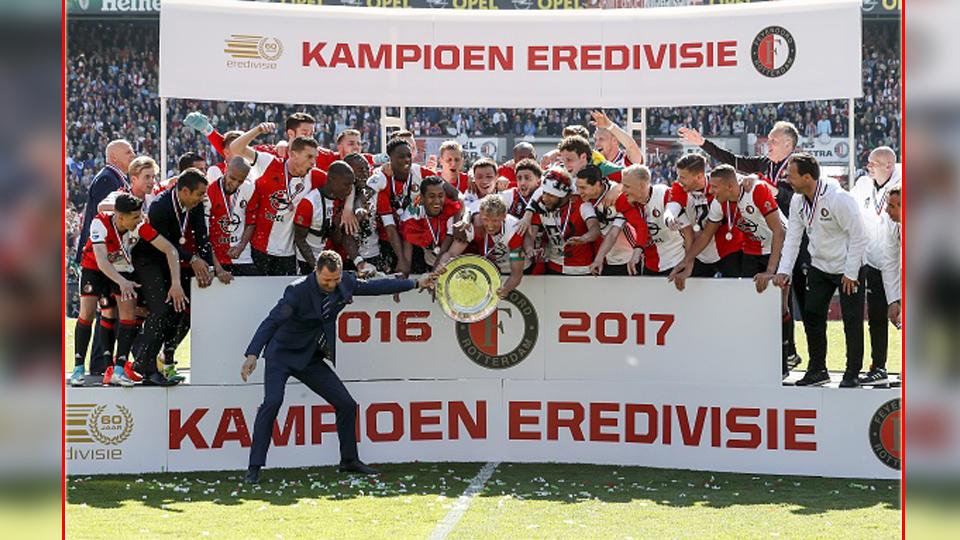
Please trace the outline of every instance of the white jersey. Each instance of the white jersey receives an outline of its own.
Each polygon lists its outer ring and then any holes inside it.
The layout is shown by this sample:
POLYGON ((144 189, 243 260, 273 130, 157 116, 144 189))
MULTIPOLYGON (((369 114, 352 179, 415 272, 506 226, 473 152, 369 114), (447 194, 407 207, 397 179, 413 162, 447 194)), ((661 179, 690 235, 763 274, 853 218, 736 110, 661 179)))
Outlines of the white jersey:
POLYGON ((857 280, 868 240, 855 198, 834 182, 822 180, 817 183, 814 199, 808 202, 803 194, 796 193, 791 200, 789 224, 782 256, 777 273, 791 275, 797 258, 803 233, 807 232, 812 266, 825 273, 835 275, 842 274, 852 280, 857 280))
POLYGON ((666 206, 669 201, 670 193, 670 187, 665 184, 652 184, 651 193, 648 203, 637 206, 642 218, 646 223, 649 235, 649 245, 644 249, 645 261, 645 266, 655 271, 660 272, 672 269, 684 259, 685 255, 684 239, 680 232, 671 230, 666 224, 665 219, 666 206))
POLYGON ((877 187, 872 177, 866 176, 859 178, 850 193, 854 196, 862 216, 868 241, 864 259, 864 263, 878 269, 882 267, 884 256, 884 218, 886 218, 886 209, 888 193, 895 186, 899 185, 900 180, 896 168, 894 174, 883 186, 877 187))
POLYGON ((742 189, 740 197, 736 203, 721 203, 718 199, 714 198, 711 203, 708 215, 709 220, 716 223, 722 223, 726 222, 741 230, 745 234, 744 253, 750 255, 771 255, 774 234, 765 217, 775 212, 784 230, 787 226, 787 220, 778 207, 771 186, 764 182, 756 181, 750 190, 742 189))
MULTIPOLYGON (((307 227, 309 231, 306 237, 306 241, 310 248, 315 259, 327 246, 327 242, 332 231, 335 200, 326 197, 317 189, 313 189, 304 196, 297 206, 294 223, 299 226, 307 227)), ((303 256, 298 249, 296 255, 298 261, 304 261, 303 256)))
MULTIPOLYGON (((689 223, 697 235, 701 234, 709 212, 710 200, 705 189, 701 191, 685 192, 677 181, 671 189, 671 198, 667 205, 668 213, 678 219, 682 216, 685 220, 680 223, 689 223)), ((705 264, 712 264, 719 261, 720 257, 716 242, 716 234, 710 240, 706 248, 696 256, 698 260, 705 264)))
POLYGON ((614 227, 619 227, 617 241, 605 257, 606 265, 626 265, 632 257, 633 247, 627 237, 628 232, 624 232, 624 229, 630 227, 622 216, 617 211, 614 204, 620 191, 611 182, 599 198, 591 203, 601 228, 602 239, 606 237, 614 227))

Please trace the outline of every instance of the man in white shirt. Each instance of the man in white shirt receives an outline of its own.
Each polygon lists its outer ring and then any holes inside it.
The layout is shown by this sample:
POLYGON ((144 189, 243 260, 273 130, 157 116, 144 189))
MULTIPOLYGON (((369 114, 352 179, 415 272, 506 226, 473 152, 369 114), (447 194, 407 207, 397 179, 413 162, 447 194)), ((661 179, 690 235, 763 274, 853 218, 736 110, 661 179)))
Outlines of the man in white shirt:
POLYGON ((799 253, 801 240, 804 232, 808 235, 811 264, 807 277, 807 291, 803 314, 803 320, 808 342, 809 362, 807 373, 795 384, 799 386, 820 386, 830 381, 826 366, 827 338, 827 315, 831 299, 839 286, 846 347, 846 369, 840 387, 845 388, 857 386, 863 359, 863 289, 859 283, 859 273, 868 240, 856 201, 835 182, 820 179, 820 168, 816 158, 801 152, 790 157, 787 169, 787 179, 796 192, 791 201, 789 224, 782 256, 774 283, 781 287, 789 286, 793 268, 799 253))
POLYGON ((887 312, 889 303, 884 291, 882 269, 885 256, 885 229, 890 220, 886 214, 886 209, 889 191, 899 185, 900 179, 895 153, 891 148, 884 146, 875 149, 870 153, 867 166, 868 174, 858 179, 851 192, 858 204, 863 220, 868 241, 860 277, 865 289, 870 334, 871 356, 872 360, 870 368, 866 375, 860 379, 860 384, 868 386, 886 385, 888 381, 885 367, 888 350, 888 327, 887 312))
POLYGON ((883 240, 884 253, 882 270, 885 294, 888 304, 888 317, 891 323, 900 330, 901 326, 901 275, 902 263, 901 252, 902 240, 901 217, 901 185, 897 184, 888 190, 887 215, 888 219, 884 219, 883 240))

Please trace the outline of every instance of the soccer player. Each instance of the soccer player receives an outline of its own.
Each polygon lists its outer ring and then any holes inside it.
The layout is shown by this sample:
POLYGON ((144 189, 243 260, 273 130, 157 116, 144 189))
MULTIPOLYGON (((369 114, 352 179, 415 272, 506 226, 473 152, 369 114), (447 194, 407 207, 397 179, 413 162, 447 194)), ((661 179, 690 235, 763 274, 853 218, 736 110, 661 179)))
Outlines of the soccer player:
POLYGON ((500 193, 508 209, 508 213, 518 218, 522 218, 534 192, 539 188, 543 172, 535 159, 525 158, 516 163, 515 170, 516 185, 500 193))
MULTIPOLYGON (((76 255, 75 262, 79 265, 82 255, 82 251, 89 236, 89 229, 98 211, 97 209, 100 202, 111 193, 122 188, 130 189, 130 183, 126 173, 135 155, 132 147, 128 141, 120 139, 109 142, 105 149, 105 165, 94 177, 88 190, 81 230, 76 247, 76 255)), ((90 373, 95 374, 102 374, 106 366, 110 363, 104 346, 107 341, 112 341, 111 336, 102 335, 104 326, 100 316, 101 322, 96 326, 92 340, 90 373)), ((114 328, 116 321, 107 320, 107 328, 114 328)))
POLYGON ((583 201, 592 205, 600 227, 602 236, 597 242, 597 249, 605 248, 605 253, 601 261, 594 260, 591 264, 591 273, 597 269, 601 275, 616 275, 623 276, 630 275, 626 265, 633 259, 634 245, 643 246, 648 242, 648 232, 644 223, 639 230, 624 220, 615 207, 622 190, 620 183, 603 178, 599 168, 595 165, 589 164, 576 173, 576 185, 578 194, 583 201), (607 242, 612 245, 604 246, 607 242))
POLYGON ((250 176, 255 178, 254 191, 246 210, 245 227, 239 244, 245 247, 250 242, 252 260, 260 275, 296 275, 297 269, 294 241, 294 213, 299 202, 311 190, 324 185, 326 174, 315 166, 318 147, 315 139, 303 136, 296 137, 289 147, 287 158, 282 159, 268 153, 255 150, 248 145, 256 136, 274 131, 275 127, 272 123, 262 123, 243 134, 232 143, 230 151, 252 162, 250 176))
POLYGON ((536 161, 536 151, 532 144, 528 142, 520 142, 514 146, 511 160, 500 166, 497 172, 498 177, 506 178, 508 182, 508 188, 517 187, 518 180, 516 166, 522 161, 528 159, 536 161))
POLYGON ((358 152, 344 157, 344 161, 350 166, 354 173, 355 178, 354 191, 356 195, 356 215, 358 219, 358 230, 355 236, 345 235, 343 239, 346 245, 354 241, 357 246, 357 255, 351 262, 352 266, 361 277, 372 275, 378 271, 385 273, 392 271, 385 263, 380 251, 380 241, 378 233, 377 192, 366 184, 371 175, 370 166, 366 159, 358 152))
POLYGON ((533 241, 543 227, 547 237, 546 262, 545 274, 584 275, 590 274, 589 267, 595 257, 594 243, 600 236, 600 226, 591 204, 583 202, 579 197, 573 194, 573 184, 567 171, 557 166, 545 172, 541 181, 542 197, 530 205, 533 214, 531 227, 524 247, 529 255, 534 249, 533 241))
MULTIPOLYGON (((332 162, 323 184, 307 193, 299 202, 294 215, 294 241, 297 248, 298 262, 302 274, 308 274, 314 271, 315 262, 320 253, 335 244, 343 250, 343 246, 339 236, 336 219, 345 199, 353 189, 355 180, 353 169, 343 160, 332 162)), ((348 254, 351 259, 356 257, 356 243, 348 254)))
MULTIPOLYGON (((704 156, 698 153, 688 153, 676 162, 677 180, 671 187, 670 201, 665 212, 665 221, 670 228, 678 230, 680 226, 679 217, 685 217, 692 227, 697 236, 702 235, 706 224, 709 207, 713 197, 709 192, 705 174, 706 162, 704 156)), ((725 223, 721 223, 715 233, 711 235, 705 249, 697 256, 692 272, 693 277, 740 277, 741 271, 743 234, 725 223)), ((683 281, 673 279, 683 268, 675 268, 671 278, 682 291, 683 281)))
POLYGON ((596 128, 594 135, 595 147, 603 156, 605 160, 621 167, 626 167, 634 163, 643 163, 643 152, 633 137, 609 119, 606 114, 601 111, 590 111, 596 128))
POLYGON ((808 236, 811 267, 807 276, 807 295, 803 313, 803 321, 807 336, 810 360, 807 372, 796 384, 800 386, 816 386, 826 384, 830 379, 826 367, 827 337, 827 317, 830 301, 839 286, 846 348, 846 369, 840 387, 856 387, 863 360, 863 291, 858 281, 861 264, 868 240, 855 199, 835 182, 821 179, 819 165, 815 157, 802 153, 789 158, 787 170, 788 179, 796 193, 792 199, 786 238, 782 256, 774 283, 781 287, 787 287, 800 249, 801 237, 805 231, 808 236))
POLYGON ((381 256, 386 257, 388 261, 396 261, 391 268, 405 275, 409 275, 411 262, 403 257, 403 249, 398 227, 399 216, 409 207, 416 204, 420 183, 424 177, 436 175, 433 171, 412 162, 413 158, 412 148, 404 137, 395 137, 387 145, 387 153, 390 159, 389 168, 382 168, 374 173, 368 180, 368 185, 377 191, 377 214, 380 222, 381 256))
POLYGON ((495 263, 503 274, 509 273, 509 277, 496 292, 500 298, 505 298, 522 280, 525 266, 524 237, 516 232, 517 219, 507 214, 506 207, 501 198, 495 194, 490 194, 481 199, 478 211, 472 215, 466 241, 455 239, 449 249, 441 255, 436 265, 435 273, 441 273, 449 261, 469 248, 469 253, 481 255, 495 263))
POLYGON ((464 162, 461 144, 454 140, 449 140, 442 143, 439 150, 439 163, 440 167, 439 176, 449 183, 454 186, 459 193, 467 193, 469 186, 469 179, 467 174, 462 171, 464 162))
MULTIPOLYGON (((645 244, 634 241, 635 245, 631 259, 627 264, 628 275, 667 276, 683 259, 685 250, 692 242, 693 234, 690 225, 682 226, 679 231, 668 228, 664 220, 666 206, 669 200, 670 188, 662 183, 652 184, 650 171, 646 166, 635 164, 624 169, 622 176, 622 191, 615 203, 615 208, 620 216, 636 230, 646 229, 648 233, 648 240, 645 244), (637 267, 642 255, 643 264, 637 267)), ((603 257, 614 243, 605 240, 598 252, 591 267, 591 273, 598 274, 602 269, 603 257)), ((619 227, 615 222, 609 234, 619 227)))
MULTIPOLYGON (((91 337, 91 321, 99 304, 105 306, 105 299, 116 298, 120 321, 116 343, 116 356, 113 356, 112 345, 108 348, 112 360, 103 373, 103 385, 133 386, 133 382, 123 368, 130 370, 128 357, 137 327, 135 314, 138 283, 134 282, 131 249, 141 240, 148 242, 165 255, 168 270, 175 278, 167 291, 166 301, 172 303, 177 312, 186 308, 186 297, 179 278, 179 260, 174 246, 156 232, 150 224, 143 222, 142 201, 129 193, 121 193, 115 197, 113 213, 99 213, 91 225, 90 236, 81 253, 80 310, 75 333, 75 367, 69 383, 73 386, 82 386, 85 380, 84 363, 86 351, 91 337)), ((102 307, 105 320, 114 318, 113 307, 102 307)))
MULTIPOLYGON (((167 303, 167 291, 172 285, 174 277, 168 269, 164 253, 150 244, 138 243, 132 251, 135 273, 149 314, 144 324, 143 338, 138 345, 136 371, 144 375, 144 384, 167 386, 181 381, 182 377, 177 374, 174 364, 174 352, 189 328, 188 312, 181 313, 167 303), (162 347, 164 355, 164 373, 157 372, 156 359, 162 347)), ((176 248, 181 267, 180 274, 181 284, 189 299, 189 278, 195 276, 201 288, 209 286, 213 279, 208 269, 213 262, 202 203, 208 186, 205 175, 199 169, 188 169, 177 177, 177 187, 161 194, 150 208, 149 223, 156 231, 176 248)))
POLYGON ((122 187, 112 192, 99 203, 97 208, 99 213, 113 211, 116 197, 121 193, 129 193, 143 201, 143 210, 147 211, 154 198, 153 192, 159 170, 157 163, 150 156, 138 156, 131 161, 128 167, 128 174, 129 186, 122 187))
POLYGON ((406 209, 400 217, 400 233, 403 240, 404 257, 412 262, 411 271, 415 274, 420 274, 434 268, 443 248, 451 245, 446 240, 453 227, 453 223, 461 218, 463 206, 459 199, 459 194, 451 184, 436 176, 428 176, 421 181, 419 204, 406 209))
POLYGON ((471 214, 475 213, 478 209, 480 201, 488 195, 498 193, 499 191, 498 186, 497 165, 492 159, 486 158, 481 158, 476 161, 471 168, 471 177, 468 190, 464 196, 464 200, 466 207, 471 214))
MULTIPOLYGON (((208 228, 213 249, 215 273, 218 279, 226 273, 231 280, 233 276, 252 276, 258 274, 250 253, 249 243, 241 244, 247 208, 255 190, 254 182, 249 178, 250 167, 241 156, 232 156, 223 176, 209 182, 204 205, 209 222, 208 228)), ((206 178, 211 179, 209 170, 206 178)))
POLYGON ((231 130, 223 135, 223 148, 221 152, 223 160, 211 166, 207 170, 207 176, 208 180, 211 184, 222 177, 225 173, 229 163, 234 156, 229 148, 233 141, 244 133, 239 130, 231 130))
POLYGON ((885 232, 889 222, 886 210, 889 193, 892 188, 899 186, 900 178, 895 152, 889 147, 881 146, 870 152, 867 165, 868 174, 858 179, 851 192, 856 200, 862 216, 868 238, 868 242, 859 278, 865 289, 871 348, 871 364, 867 374, 860 379, 861 384, 871 386, 887 384, 886 362, 888 350, 888 313, 889 303, 885 293, 882 271, 886 257, 887 238, 885 232))

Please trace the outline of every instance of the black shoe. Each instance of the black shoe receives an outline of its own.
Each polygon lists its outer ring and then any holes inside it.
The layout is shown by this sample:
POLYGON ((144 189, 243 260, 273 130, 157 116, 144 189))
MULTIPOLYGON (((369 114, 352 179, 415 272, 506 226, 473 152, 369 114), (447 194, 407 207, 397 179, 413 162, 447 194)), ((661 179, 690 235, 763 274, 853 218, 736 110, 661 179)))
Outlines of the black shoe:
POLYGON ((370 467, 358 459, 345 462, 341 462, 338 468, 338 472, 351 472, 369 475, 375 475, 380 473, 377 470, 370 467))
POLYGON ((830 376, 826 370, 819 370, 817 371, 807 371, 804 376, 795 383, 796 386, 822 386, 830 382, 830 376))
POLYGON ((786 361, 788 369, 792 370, 796 368, 802 362, 802 358, 796 353, 794 353, 787 356, 786 361))
POLYGON ((258 466, 250 466, 244 478, 244 483, 249 484, 259 484, 260 470, 261 468, 258 466))
POLYGON ((839 385, 840 388, 854 388, 859 387, 858 380, 859 373, 845 373, 839 385))
POLYGON ((857 383, 862 386, 887 386, 889 383, 888 375, 884 368, 873 368, 865 375, 857 379, 857 383))
POLYGON ((167 387, 176 385, 179 381, 172 381, 168 379, 158 372, 155 372, 143 378, 142 385, 147 386, 152 386, 167 387))

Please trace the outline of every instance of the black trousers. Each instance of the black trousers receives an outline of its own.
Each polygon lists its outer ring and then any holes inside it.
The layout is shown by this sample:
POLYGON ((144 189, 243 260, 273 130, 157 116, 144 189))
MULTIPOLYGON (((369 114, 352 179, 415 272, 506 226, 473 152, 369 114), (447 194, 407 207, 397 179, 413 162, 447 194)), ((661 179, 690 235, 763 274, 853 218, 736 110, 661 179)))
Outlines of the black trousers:
MULTIPOLYGON (((827 319, 830 302, 841 283, 842 274, 828 274, 811 266, 807 274, 806 293, 806 302, 803 319, 808 341, 809 371, 826 370, 827 336, 827 319)), ((841 288, 840 299, 846 350, 846 375, 857 375, 862 369, 864 346, 863 296, 864 288, 860 285, 854 294, 845 294, 841 288)))
POLYGON ((695 262, 692 277, 706 277, 710 278, 718 276, 723 277, 740 277, 742 266, 742 251, 737 251, 726 256, 714 263, 707 264, 702 262, 698 259, 695 262))
MULTIPOLYGON (((175 311, 173 305, 165 302, 170 285, 170 276, 166 263, 159 264, 151 259, 137 261, 135 265, 135 277, 141 286, 139 291, 149 312, 144 324, 142 338, 136 342, 134 353, 137 360, 139 372, 148 375, 156 371, 156 359, 163 344, 175 342, 184 315, 175 311)), ((189 297, 189 281, 183 287, 189 297)))
POLYGON ((259 251, 255 249, 251 249, 251 254, 253 262, 257 269, 259 275, 270 276, 292 276, 297 275, 298 268, 296 256, 292 255, 284 257, 270 255, 259 251))
MULTIPOLYGON (((795 329, 794 324, 792 295, 787 294, 787 314, 782 316, 782 354, 784 365, 782 365, 786 371, 786 358, 796 353, 794 337, 795 329)), ((756 255, 744 254, 742 258, 741 277, 746 278, 752 278, 758 274, 766 272, 767 267, 769 263, 770 255, 756 255)))
POLYGON ((334 371, 322 360, 317 358, 300 371, 294 370, 282 362, 266 359, 264 378, 264 399, 258 410, 255 421, 249 461, 250 466, 264 466, 268 449, 272 438, 273 426, 284 399, 286 381, 293 376, 334 407, 341 460, 343 462, 358 459, 357 445, 355 428, 357 404, 334 371))
POLYGON ((226 265, 223 267, 235 277, 246 276, 254 276, 259 275, 256 265, 249 263, 244 264, 232 264, 226 265))
POLYGON ((601 274, 603 276, 630 276, 626 264, 616 265, 605 264, 603 270, 601 274))
POLYGON ((865 288, 864 299, 867 305, 867 314, 869 326, 871 353, 871 368, 885 368, 888 351, 888 306, 881 271, 869 265, 865 265, 861 269, 859 278, 861 286, 865 288))

